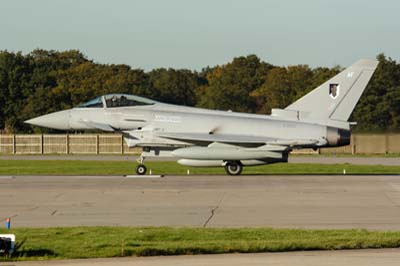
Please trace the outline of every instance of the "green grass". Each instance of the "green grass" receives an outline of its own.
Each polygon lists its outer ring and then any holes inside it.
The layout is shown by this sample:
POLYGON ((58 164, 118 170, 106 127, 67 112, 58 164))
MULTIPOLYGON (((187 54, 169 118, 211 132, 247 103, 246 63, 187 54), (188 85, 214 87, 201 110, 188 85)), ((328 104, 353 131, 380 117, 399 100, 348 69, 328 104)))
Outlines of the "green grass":
MULTIPOLYGON (((125 175, 135 173, 136 162, 130 161, 94 161, 64 160, 45 161, 33 160, 0 160, 0 175, 125 175)), ((344 168, 347 174, 400 174, 400 166, 362 165, 338 164, 329 165, 325 164, 295 164, 280 163, 276 164, 244 168, 243 174, 342 174, 344 168)), ((175 162, 163 162, 147 162, 146 165, 149 171, 151 169, 153 174, 168 174, 185 175, 188 168, 191 174, 225 174, 223 167, 217 168, 193 168, 179 165, 175 162)))
POLYGON ((12 233, 16 234, 18 248, 12 257, 2 258, 2 260, 33 260, 110 257, 202 254, 239 253, 274 252, 309 250, 327 250, 377 248, 395 248, 400 247, 400 232, 390 232, 359 230, 313 230, 260 228, 218 229, 190 228, 148 227, 68 227, 66 228, 21 228, 8 231, 1 229, 0 233, 12 233))

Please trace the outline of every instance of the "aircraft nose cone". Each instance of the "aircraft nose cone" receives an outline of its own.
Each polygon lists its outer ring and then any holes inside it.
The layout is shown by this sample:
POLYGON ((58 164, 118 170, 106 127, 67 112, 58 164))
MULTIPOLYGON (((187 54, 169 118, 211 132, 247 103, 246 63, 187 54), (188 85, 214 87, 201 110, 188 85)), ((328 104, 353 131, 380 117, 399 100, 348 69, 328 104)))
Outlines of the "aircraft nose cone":
POLYGON ((37 126, 62 130, 66 130, 70 129, 69 121, 70 119, 70 110, 66 110, 62 111, 56 112, 41 116, 25 121, 25 123, 26 123, 37 126))

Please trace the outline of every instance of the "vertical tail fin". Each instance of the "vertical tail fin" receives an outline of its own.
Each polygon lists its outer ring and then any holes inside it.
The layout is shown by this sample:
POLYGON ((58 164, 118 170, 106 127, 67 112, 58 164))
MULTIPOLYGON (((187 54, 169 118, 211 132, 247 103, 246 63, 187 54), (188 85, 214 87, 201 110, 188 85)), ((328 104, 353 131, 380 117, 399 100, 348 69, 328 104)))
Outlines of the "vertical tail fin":
POLYGON ((351 114, 374 72, 378 64, 377 60, 361 59, 343 71, 284 109, 304 112, 309 118, 327 119, 347 121, 351 114))

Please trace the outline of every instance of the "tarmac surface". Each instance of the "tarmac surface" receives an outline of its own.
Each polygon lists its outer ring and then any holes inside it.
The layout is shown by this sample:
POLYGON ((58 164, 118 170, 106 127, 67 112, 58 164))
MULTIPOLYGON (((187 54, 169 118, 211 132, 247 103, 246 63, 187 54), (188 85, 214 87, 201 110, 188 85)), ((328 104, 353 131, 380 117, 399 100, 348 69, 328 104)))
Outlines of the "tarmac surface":
POLYGON ((334 228, 361 228, 383 230, 400 230, 400 176, 318 176, 283 176, 264 175, 250 176, 191 176, 168 176, 161 178, 131 178, 119 176, 0 176, 0 220, 12 217, 12 227, 35 227, 93 225, 148 226, 240 227, 247 227, 334 228))
MULTIPOLYGON (((346 156, 342 157, 330 156, 305 156, 293 155, 289 157, 289 163, 308 163, 331 164, 341 164, 346 163, 362 165, 400 165, 400 157, 368 157, 346 156)), ((137 155, 0 155, 0 160, 80 160, 103 161, 129 161, 136 162, 137 155)), ((159 157, 161 158, 154 157, 152 158, 148 157, 146 161, 175 161, 178 159, 171 157, 159 157)))
POLYGON ((244 266, 285 265, 308 266, 319 266, 323 265, 328 266, 336 265, 347 266, 395 266, 399 265, 400 259, 400 253, 398 249, 382 249, 380 250, 356 250, 334 251, 314 251, 300 252, 278 253, 240 254, 207 255, 185 256, 149 257, 116 258, 106 259, 70 260, 56 261, 24 262, 16 262, 0 263, 0 265, 32 266, 43 265, 83 266, 96 265, 101 266, 110 265, 117 266, 122 265, 149 266, 180 266, 184 265, 199 266, 207 265, 208 266, 244 266))

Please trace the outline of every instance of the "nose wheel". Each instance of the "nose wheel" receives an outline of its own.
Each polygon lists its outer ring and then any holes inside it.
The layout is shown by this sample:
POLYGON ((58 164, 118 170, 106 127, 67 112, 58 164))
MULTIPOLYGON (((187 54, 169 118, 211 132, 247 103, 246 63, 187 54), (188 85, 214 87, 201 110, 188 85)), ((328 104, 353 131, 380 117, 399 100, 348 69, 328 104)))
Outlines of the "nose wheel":
POLYGON ((138 164, 139 163, 136 168, 136 173, 139 175, 145 175, 147 171, 147 169, 145 165, 144 164, 145 157, 141 154, 139 158, 137 160, 138 164))
POLYGON ((139 175, 145 175, 147 171, 147 169, 145 165, 141 164, 139 164, 136 168, 136 173, 139 175))
POLYGON ((225 168, 226 173, 230 175, 240 175, 242 171, 243 167, 240 161, 230 161, 226 163, 225 168))

